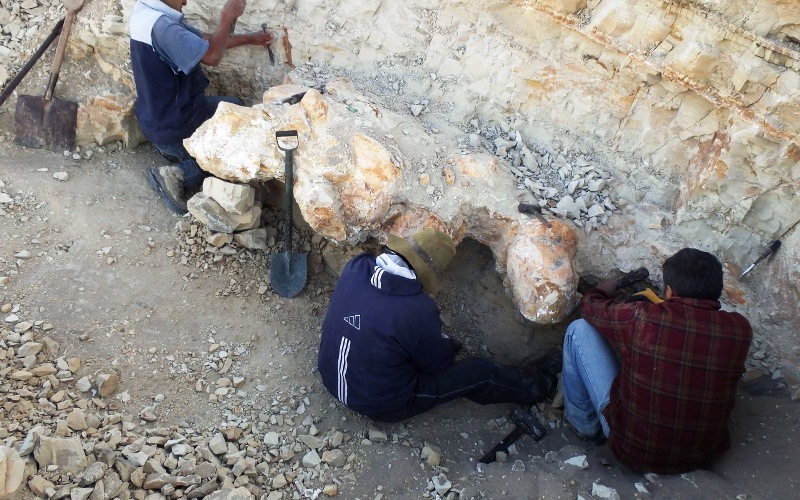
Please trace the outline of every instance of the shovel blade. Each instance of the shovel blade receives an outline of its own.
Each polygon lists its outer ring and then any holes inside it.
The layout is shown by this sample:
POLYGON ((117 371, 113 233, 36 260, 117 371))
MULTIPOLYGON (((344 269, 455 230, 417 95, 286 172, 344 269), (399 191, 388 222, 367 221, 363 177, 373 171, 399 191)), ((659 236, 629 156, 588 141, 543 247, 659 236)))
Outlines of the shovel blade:
POLYGON ((300 293, 306 284, 307 274, 307 256, 305 253, 297 254, 292 254, 288 252, 272 255, 270 262, 270 282, 276 293, 280 296, 290 298, 295 296, 300 293))
POLYGON ((47 100, 42 96, 20 95, 17 101, 15 116, 15 142, 19 145, 32 148, 45 148, 57 152, 74 149, 77 118, 78 103, 56 99, 47 100))

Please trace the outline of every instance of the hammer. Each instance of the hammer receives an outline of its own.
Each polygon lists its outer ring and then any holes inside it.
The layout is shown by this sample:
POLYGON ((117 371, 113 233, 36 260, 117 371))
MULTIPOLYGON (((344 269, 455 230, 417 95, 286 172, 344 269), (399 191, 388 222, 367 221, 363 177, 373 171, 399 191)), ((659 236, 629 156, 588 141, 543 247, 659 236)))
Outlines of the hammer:
POLYGON ((528 214, 534 216, 548 228, 552 227, 549 221, 543 217, 541 206, 527 203, 520 203, 518 206, 518 212, 528 214))
POLYGON ((497 452, 507 452, 510 446, 526 434, 530 436, 537 442, 544 438, 547 432, 545 428, 541 426, 534 416, 529 411, 530 407, 517 406, 511 411, 510 420, 514 423, 515 427, 503 440, 490 450, 479 460, 481 463, 488 464, 494 462, 496 459, 497 452))

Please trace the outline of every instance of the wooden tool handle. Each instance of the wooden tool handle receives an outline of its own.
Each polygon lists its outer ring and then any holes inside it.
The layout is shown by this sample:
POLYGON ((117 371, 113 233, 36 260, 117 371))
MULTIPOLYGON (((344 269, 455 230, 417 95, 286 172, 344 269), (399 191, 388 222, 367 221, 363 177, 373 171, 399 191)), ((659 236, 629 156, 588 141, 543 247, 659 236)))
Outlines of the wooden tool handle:
POLYGON ((64 19, 61 18, 39 48, 20 70, 16 75, 7 85, 0 96, 0 106, 4 103, 44 53, 51 46, 53 41, 58 37, 63 27, 64 19))
POLYGON ((77 12, 83 7, 83 0, 65 0, 64 4, 67 11, 59 39, 51 71, 50 77, 44 98, 48 101, 52 99, 54 91, 58 78, 72 24, 77 12))

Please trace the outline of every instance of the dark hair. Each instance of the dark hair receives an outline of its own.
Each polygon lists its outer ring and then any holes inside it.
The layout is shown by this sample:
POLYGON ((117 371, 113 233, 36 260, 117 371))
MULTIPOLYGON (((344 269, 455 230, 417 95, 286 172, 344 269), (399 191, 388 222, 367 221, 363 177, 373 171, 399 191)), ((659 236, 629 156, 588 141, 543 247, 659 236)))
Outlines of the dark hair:
POLYGON ((720 298, 723 286, 723 276, 722 265, 714 255, 694 248, 684 248, 664 261, 663 268, 663 278, 665 289, 668 285, 676 296, 680 297, 716 300, 720 298))

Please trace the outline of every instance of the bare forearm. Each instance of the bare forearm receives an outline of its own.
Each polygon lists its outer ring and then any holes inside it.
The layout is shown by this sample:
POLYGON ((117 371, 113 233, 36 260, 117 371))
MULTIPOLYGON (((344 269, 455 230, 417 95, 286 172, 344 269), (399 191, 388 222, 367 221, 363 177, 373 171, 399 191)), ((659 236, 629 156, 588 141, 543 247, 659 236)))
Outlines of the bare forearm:
POLYGON ((270 33, 258 32, 252 33, 227 35, 223 43, 224 47, 217 55, 212 49, 213 39, 217 35, 204 35, 210 44, 206 54, 201 61, 204 64, 212 66, 218 65, 222 58, 224 50, 241 46, 246 45, 267 46, 271 44, 272 36, 270 33))
POLYGON ((257 45, 256 38, 256 34, 235 34, 228 37, 227 46, 228 49, 245 45, 257 45))
POLYGON ((229 47, 230 29, 231 25, 236 18, 224 16, 223 17, 215 32, 210 35, 206 34, 204 38, 209 41, 209 47, 201 61, 204 65, 213 66, 217 66, 221 60, 224 52, 229 47))
POLYGON ((231 34, 231 27, 244 12, 246 5, 246 0, 227 0, 221 11, 220 20, 216 30, 212 35, 203 37, 209 41, 209 47, 201 61, 204 65, 214 66, 218 65, 222 58, 224 52, 229 46, 231 34))

